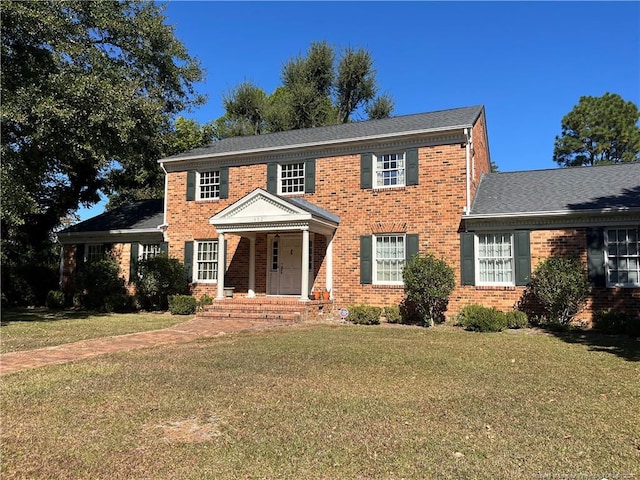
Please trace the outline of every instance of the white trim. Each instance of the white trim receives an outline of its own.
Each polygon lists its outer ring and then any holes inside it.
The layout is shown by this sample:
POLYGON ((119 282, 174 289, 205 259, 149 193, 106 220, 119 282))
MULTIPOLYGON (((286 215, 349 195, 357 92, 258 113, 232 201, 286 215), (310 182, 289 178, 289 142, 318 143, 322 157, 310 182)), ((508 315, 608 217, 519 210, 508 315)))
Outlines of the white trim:
MULTIPOLYGON (((496 231, 492 232, 474 233, 474 256, 475 286, 515 286, 515 279, 516 275, 515 268, 515 241, 513 232, 505 231, 496 231), (480 267, 479 244, 479 235, 510 235, 511 253, 511 274, 512 280, 508 282, 484 281, 480 280, 480 267)), ((502 259, 506 257, 498 257, 502 259)))
POLYGON ((403 150, 387 151, 377 152, 372 154, 372 188, 375 190, 381 190, 397 188, 403 188, 407 186, 407 149, 403 150), (378 158, 385 155, 402 155, 403 169, 398 168, 385 170, 385 168, 379 171, 395 171, 397 172, 402 171, 402 183, 398 183, 394 185, 378 185, 378 167, 377 169, 378 162, 378 158))
POLYGON ((306 184, 306 162, 303 161, 299 162, 283 162, 277 164, 277 188, 278 194, 283 196, 300 195, 305 194, 306 184), (295 166, 302 166, 302 175, 297 177, 293 177, 290 179, 302 179, 302 191, 286 192, 283 191, 283 166, 295 166))
MULTIPOLYGON (((391 232, 387 233, 372 234, 372 285, 388 285, 399 286, 404 285, 404 280, 388 281, 380 281, 377 279, 378 273, 377 243, 377 238, 388 237, 395 237, 403 239, 403 255, 398 262, 402 262, 403 268, 406 261, 406 252, 407 246, 406 237, 406 233, 395 233, 391 232)), ((402 269, 400 269, 399 275, 402 276, 402 269)))
MULTIPOLYGON (((640 236, 640 227, 636 226, 614 226, 609 226, 604 228, 604 242, 603 242, 606 288, 640 288, 640 279, 636 282, 625 282, 627 283, 618 282, 614 283, 610 281, 609 256, 609 230, 626 230, 635 229, 638 235, 640 236)), ((640 250, 635 254, 636 261, 640 263, 640 250)), ((627 255, 629 258, 631 255, 627 255)))
POLYGON ((220 169, 204 169, 202 170, 196 170, 195 177, 195 186, 196 190, 195 195, 195 201, 212 201, 220 199, 221 173, 220 169), (217 196, 214 196, 203 198, 202 195, 201 175, 205 173, 217 173, 218 177, 218 182, 209 184, 206 186, 218 187, 218 191, 217 196))
MULTIPOLYGON (((216 239, 208 239, 194 240, 193 256, 192 261, 193 268, 192 277, 192 282, 200 284, 215 284, 219 282, 220 277, 219 262, 219 258, 225 256, 221 255, 220 244, 220 238, 216 239), (217 263, 216 279, 199 279, 199 270, 198 251, 199 245, 203 244, 208 243, 216 244, 216 258, 213 262, 217 263)), ((206 262, 210 264, 210 261, 206 262)))

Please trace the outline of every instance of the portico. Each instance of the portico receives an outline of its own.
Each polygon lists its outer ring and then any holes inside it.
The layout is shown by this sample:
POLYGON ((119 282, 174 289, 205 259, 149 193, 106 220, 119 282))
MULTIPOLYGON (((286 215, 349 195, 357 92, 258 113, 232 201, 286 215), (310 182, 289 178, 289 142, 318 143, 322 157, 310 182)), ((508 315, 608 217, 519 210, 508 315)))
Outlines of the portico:
POLYGON ((307 301, 313 282, 313 245, 312 234, 322 234, 326 239, 324 287, 332 294, 333 286, 333 237, 340 221, 339 217, 299 197, 286 197, 273 194, 259 188, 219 212, 210 219, 210 224, 215 227, 218 233, 218 260, 217 299, 224 299, 226 244, 229 235, 235 235, 247 238, 249 242, 248 274, 248 285, 247 298, 255 297, 256 275, 256 236, 262 234, 266 234, 268 252, 260 257, 267 259, 266 273, 267 295, 298 296, 301 301, 307 301))

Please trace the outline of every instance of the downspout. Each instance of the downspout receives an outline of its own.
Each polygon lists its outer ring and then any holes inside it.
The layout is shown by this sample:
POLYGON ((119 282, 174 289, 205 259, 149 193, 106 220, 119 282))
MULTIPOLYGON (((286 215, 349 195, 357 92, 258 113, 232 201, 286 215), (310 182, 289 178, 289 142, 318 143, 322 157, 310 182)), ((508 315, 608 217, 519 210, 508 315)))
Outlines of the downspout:
POLYGON ((164 162, 161 162, 160 165, 165 175, 164 182, 164 187, 163 210, 163 223, 158 228, 162 230, 163 236, 163 241, 167 242, 166 235, 166 230, 168 226, 167 221, 167 216, 168 182, 168 173, 164 166, 164 162))
POLYGON ((471 139, 469 129, 465 127, 464 134, 466 138, 466 144, 465 148, 466 154, 466 204, 464 210, 464 214, 470 214, 470 191, 471 171, 470 173, 471 165, 471 139))

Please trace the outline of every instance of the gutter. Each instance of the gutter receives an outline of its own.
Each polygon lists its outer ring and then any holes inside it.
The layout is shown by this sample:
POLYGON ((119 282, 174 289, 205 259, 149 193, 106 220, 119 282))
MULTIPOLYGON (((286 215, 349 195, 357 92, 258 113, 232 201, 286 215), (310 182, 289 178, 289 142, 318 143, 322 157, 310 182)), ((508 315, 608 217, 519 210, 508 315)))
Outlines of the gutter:
POLYGON ((466 152, 466 203, 463 214, 464 216, 470 212, 470 179, 471 171, 470 173, 471 163, 471 157, 470 159, 471 151, 471 137, 469 128, 464 128, 464 134, 466 138, 466 144, 465 148, 466 152))
POLYGON ((546 211, 542 212, 538 211, 526 212, 522 212, 475 214, 463 214, 463 220, 497 219, 501 219, 520 218, 564 216, 581 215, 598 215, 616 213, 640 213, 640 207, 628 207, 612 208, 576 210, 568 210, 546 211))
POLYGON ((161 230, 163 235, 163 241, 166 241, 165 234, 166 230, 168 226, 167 219, 167 209, 168 187, 168 173, 164 166, 164 162, 160 161, 160 166, 163 171, 165 175, 164 182, 164 187, 163 210, 163 223, 156 228, 161 230))

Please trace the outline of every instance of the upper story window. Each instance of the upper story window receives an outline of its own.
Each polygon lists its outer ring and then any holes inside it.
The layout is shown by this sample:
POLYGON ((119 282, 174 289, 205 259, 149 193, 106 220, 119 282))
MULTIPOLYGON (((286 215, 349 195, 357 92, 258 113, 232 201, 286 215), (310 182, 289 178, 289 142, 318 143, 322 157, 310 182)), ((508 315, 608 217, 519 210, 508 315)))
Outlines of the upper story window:
POLYGON ((220 171, 206 171, 198 173, 198 200, 215 199, 220 198, 220 171))
POLYGON ((105 252, 103 244, 87 244, 85 251, 85 259, 84 257, 85 262, 90 262, 100 260, 104 257, 105 252))
POLYGON ((378 188, 401 186, 405 186, 405 152, 396 152, 377 155, 375 157, 375 187, 378 188))
POLYGON ((386 234, 384 235, 375 235, 374 259, 373 264, 374 268, 373 283, 376 284, 401 285, 403 282, 402 272, 405 264, 406 255, 405 248, 405 234, 386 234))
POLYGON ((630 228, 611 228, 605 229, 605 259, 607 282, 607 286, 613 286, 636 287, 640 286, 640 228, 636 227, 630 228))
POLYGON ((498 233, 494 234, 481 234, 477 235, 477 285, 514 285, 514 256, 513 237, 511 233, 498 233))
POLYGON ((147 260, 153 258, 161 254, 161 248, 160 244, 141 244, 140 252, 139 257, 140 260, 147 260))
POLYGON ((294 163, 290 164, 283 164, 279 165, 280 172, 279 179, 279 191, 281 194, 300 193, 305 193, 305 163, 294 163))

